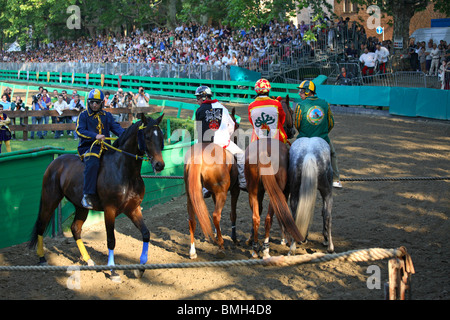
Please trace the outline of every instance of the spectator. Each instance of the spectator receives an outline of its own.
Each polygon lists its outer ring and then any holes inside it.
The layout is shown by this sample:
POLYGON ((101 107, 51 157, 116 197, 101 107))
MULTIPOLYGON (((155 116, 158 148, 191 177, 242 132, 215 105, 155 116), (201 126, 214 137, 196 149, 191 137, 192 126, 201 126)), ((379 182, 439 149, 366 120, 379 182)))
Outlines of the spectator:
MULTIPOLYGON (((50 109, 52 105, 51 98, 48 93, 48 90, 43 88, 42 91, 42 99, 44 102, 46 106, 45 110, 50 110, 50 109)), ((48 116, 44 116, 43 119, 44 120, 44 124, 49 124, 50 117, 48 116)), ((45 136, 47 135, 47 131, 43 131, 43 135, 45 136)))
POLYGON ((376 58, 379 64, 379 69, 382 74, 386 73, 386 64, 388 60, 389 54, 389 50, 382 46, 378 43, 376 46, 376 50, 375 52, 376 58))
POLYGON ((2 105, 2 110, 10 110, 11 108, 11 102, 6 99, 8 99, 8 95, 5 93, 4 92, 1 98, 0 105, 2 105))
POLYGON ((436 44, 437 43, 434 43, 430 52, 431 63, 428 76, 436 76, 438 72, 441 55, 441 53, 436 44))
POLYGON ((352 73, 347 71, 345 67, 342 67, 341 69, 341 73, 338 75, 336 80, 337 84, 342 85, 352 85, 352 81, 354 77, 352 73))
POLYGON ((373 52, 369 52, 369 50, 367 47, 364 49, 364 53, 360 56, 360 61, 363 65, 362 73, 364 75, 362 76, 373 75, 375 65, 376 57, 374 53, 373 52))
MULTIPOLYGON (((7 115, 3 112, 3 106, 4 105, 0 104, 0 152, 1 154, 2 143, 5 142, 5 144, 7 152, 11 152, 10 139, 11 141, 11 132, 8 126, 9 123, 10 125, 10 120, 7 115)), ((3 93, 2 100, 4 96, 6 99, 6 94, 4 94, 3 93)))
MULTIPOLYGON (((72 123, 72 118, 69 116, 61 116, 65 110, 70 110, 69 106, 64 99, 63 95, 59 93, 58 98, 58 99, 54 104, 54 108, 58 113, 61 117, 55 117, 56 119, 56 123, 72 123)), ((63 130, 57 130, 55 133, 55 139, 59 139, 62 134, 63 136, 63 130)))
POLYGON ((434 40, 430 39, 427 46, 425 50, 426 60, 426 73, 428 73, 431 67, 432 58, 430 54, 433 49, 433 41, 434 40))
POLYGON ((422 72, 426 74, 426 54, 424 44, 420 44, 419 46, 418 53, 418 57, 420 65, 420 68, 422 72))
POLYGON ((139 88, 139 92, 135 95, 134 100, 135 98, 135 103, 137 107, 148 107, 150 98, 149 94, 144 92, 146 91, 144 89, 141 85, 139 88))
POLYGON ((3 93, 3 95, 6 95, 6 99, 10 104, 11 102, 11 97, 12 89, 10 87, 6 87, 3 93))
MULTIPOLYGON (((25 111, 25 103, 22 101, 21 96, 15 95, 16 101, 11 103, 11 110, 14 111, 25 111)), ((14 125, 16 124, 15 119, 15 117, 10 117, 11 121, 14 125)), ((12 137, 15 141, 16 137, 15 132, 12 132, 12 137)), ((20 118, 20 125, 24 124, 23 123, 23 118, 20 118)))
MULTIPOLYGON (((42 94, 38 94, 35 96, 33 96, 32 109, 34 111, 38 111, 47 110, 47 107, 42 97, 42 94)), ((33 116, 32 119, 32 124, 35 125, 40 125, 44 124, 44 117, 42 116, 33 116)), ((44 139, 44 137, 42 131, 36 131, 37 135, 40 139, 44 139)), ((30 136, 31 139, 35 139, 34 138, 35 131, 31 131, 30 136)))
POLYGON ((358 52, 355 47, 354 43, 351 43, 351 45, 347 47, 344 53, 346 57, 346 61, 347 60, 350 58, 357 58, 358 52))
POLYGON ((111 106, 112 98, 109 96, 111 95, 109 91, 107 91, 106 93, 105 91, 105 95, 104 106, 106 108, 110 108, 111 106))
MULTIPOLYGON (((75 93, 74 95, 73 93, 73 98, 70 103, 69 105, 69 109, 71 110, 75 110, 79 112, 86 108, 85 107, 83 103, 80 99, 79 94, 75 93)), ((71 121, 76 123, 77 121, 78 116, 73 116, 70 118, 73 120, 71 121)), ((73 132, 74 140, 76 140, 78 139, 76 131, 74 130, 73 132)), ((71 135, 71 134, 72 133, 68 134, 71 135)))

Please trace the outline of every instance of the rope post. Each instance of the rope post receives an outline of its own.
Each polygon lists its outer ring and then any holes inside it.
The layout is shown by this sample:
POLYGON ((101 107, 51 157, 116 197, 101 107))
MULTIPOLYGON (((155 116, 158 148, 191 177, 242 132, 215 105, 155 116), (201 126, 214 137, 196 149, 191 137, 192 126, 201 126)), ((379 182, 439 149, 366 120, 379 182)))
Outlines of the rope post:
POLYGON ((398 250, 401 252, 401 257, 394 258, 390 259, 388 264, 389 280, 388 290, 385 290, 385 294, 389 294, 389 300, 406 300, 407 290, 408 292, 408 300, 412 299, 411 298, 411 275, 415 273, 414 267, 412 263, 412 259, 406 251, 406 247, 402 247, 398 250))

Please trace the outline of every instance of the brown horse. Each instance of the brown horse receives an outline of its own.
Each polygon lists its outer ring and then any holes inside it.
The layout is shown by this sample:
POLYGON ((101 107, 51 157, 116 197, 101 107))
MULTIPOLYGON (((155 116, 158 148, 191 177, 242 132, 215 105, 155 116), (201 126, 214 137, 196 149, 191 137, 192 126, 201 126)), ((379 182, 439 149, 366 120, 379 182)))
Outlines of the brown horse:
MULTIPOLYGON (((299 232, 287 203, 288 189, 288 177, 287 173, 289 160, 289 150, 285 144, 276 139, 266 138, 251 142, 246 151, 245 173, 249 197, 249 201, 252 212, 252 218, 253 224, 251 237, 248 239, 247 244, 252 244, 252 257, 257 258, 259 249, 258 238, 258 231, 260 223, 260 216, 262 209, 262 201, 266 191, 269 195, 270 201, 267 215, 265 221, 265 237, 263 247, 263 257, 269 257, 269 237, 274 211, 283 230, 285 230, 297 241, 303 241, 304 239, 299 232)), ((286 117, 284 127, 288 139, 292 138, 295 133, 293 118, 293 113, 289 103, 289 95, 281 101, 286 117)))
MULTIPOLYGON (((240 192, 238 181, 238 173, 236 163, 233 155, 225 149, 213 143, 198 143, 193 145, 187 153, 185 158, 184 173, 184 177, 187 200, 187 206, 189 217, 189 227, 191 244, 190 247, 190 258, 193 259, 197 258, 194 235, 196 227, 196 216, 204 234, 207 239, 214 239, 213 233, 210 221, 210 216, 203 197, 202 188, 203 186, 211 192, 215 206, 213 214, 213 221, 216 232, 216 242, 219 247, 217 254, 220 257, 224 257, 224 242, 222 235, 220 226, 221 214, 226 201, 228 190, 230 190, 231 196, 231 212, 230 216, 232 224, 232 239, 236 244, 236 210, 237 202, 240 192)), ((233 107, 231 115, 234 120, 235 110, 233 107)), ((235 131, 238 126, 235 120, 235 131)))
MULTIPOLYGON (((145 187, 141 174, 141 169, 144 153, 148 156, 155 171, 162 171, 165 165, 161 154, 164 144, 163 134, 158 125, 164 115, 155 120, 140 114, 140 120, 128 127, 120 137, 114 142, 113 147, 120 151, 107 147, 101 158, 98 176, 97 191, 98 198, 93 201, 94 210, 104 211, 104 215, 107 237, 107 246, 109 250, 108 265, 114 265, 114 251, 115 245, 114 226, 116 217, 122 213, 129 217, 135 225, 141 232, 143 240, 143 248, 140 260, 141 265, 147 262, 148 246, 150 235, 149 231, 144 223, 140 206, 145 193, 145 187)), ((44 254, 43 237, 50 220, 63 197, 67 198, 76 208, 75 217, 71 227, 72 233, 84 261, 90 265, 94 265, 81 239, 81 232, 82 226, 88 216, 89 210, 84 208, 81 203, 84 175, 84 164, 77 155, 66 154, 59 157, 50 164, 44 173, 39 214, 31 238, 30 247, 37 247, 37 253, 41 263, 47 263, 44 254)), ((112 271, 112 279, 118 279, 116 273, 112 271)), ((143 271, 135 273, 138 277, 142 275, 143 271)))

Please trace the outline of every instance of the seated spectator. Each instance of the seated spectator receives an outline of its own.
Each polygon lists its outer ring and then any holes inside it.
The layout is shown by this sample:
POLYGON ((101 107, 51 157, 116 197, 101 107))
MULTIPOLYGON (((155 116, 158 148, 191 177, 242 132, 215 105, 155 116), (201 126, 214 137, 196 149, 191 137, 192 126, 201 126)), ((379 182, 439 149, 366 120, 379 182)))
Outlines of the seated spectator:
POLYGON ((338 75, 336 80, 338 85, 352 85, 352 81, 354 77, 352 73, 347 71, 345 67, 342 67, 341 69, 341 73, 338 75))

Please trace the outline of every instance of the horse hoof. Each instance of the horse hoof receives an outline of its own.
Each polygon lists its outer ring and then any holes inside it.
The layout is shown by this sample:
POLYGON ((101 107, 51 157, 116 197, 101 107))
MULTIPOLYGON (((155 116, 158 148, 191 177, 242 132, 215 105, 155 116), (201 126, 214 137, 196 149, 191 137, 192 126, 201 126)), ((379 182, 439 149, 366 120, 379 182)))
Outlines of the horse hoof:
POLYGON ((195 252, 194 254, 190 254, 190 259, 191 259, 194 260, 192 259, 197 259, 197 255, 195 252))
POLYGON ((143 274, 144 274, 145 270, 133 270, 135 277, 138 279, 142 278, 143 274))
POLYGON ((90 266, 95 266, 95 264, 93 260, 91 259, 90 258, 87 262, 87 265, 90 266))
POLYGON ((263 259, 267 259, 271 257, 269 253, 270 252, 263 252, 263 259))
POLYGON ((226 258, 225 257, 225 253, 224 249, 219 249, 216 254, 216 257, 220 259, 226 258))
POLYGON ((257 252, 255 251, 251 251, 251 258, 254 259, 259 259, 259 256, 257 252))
POLYGON ((111 281, 115 283, 121 283, 122 281, 121 282, 121 278, 116 272, 112 272, 110 278, 111 281))
POLYGON ((46 257, 40 257, 39 260, 38 265, 41 266, 47 266, 48 264, 45 258, 46 257))

